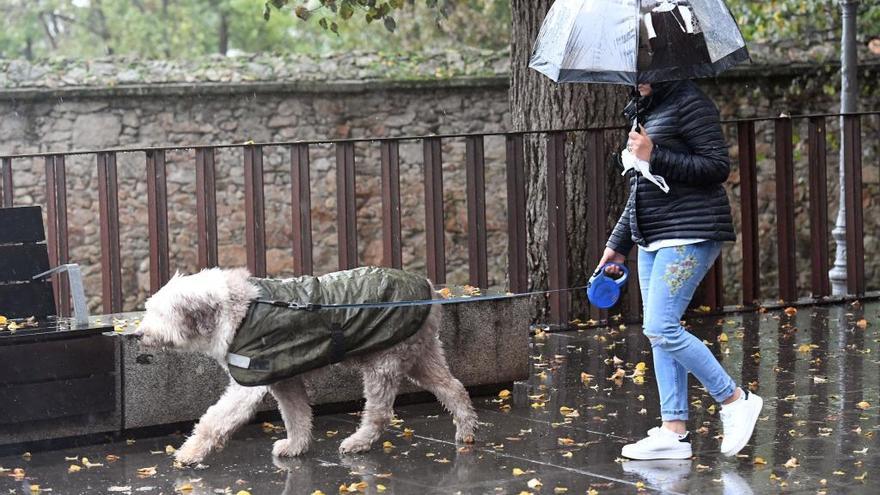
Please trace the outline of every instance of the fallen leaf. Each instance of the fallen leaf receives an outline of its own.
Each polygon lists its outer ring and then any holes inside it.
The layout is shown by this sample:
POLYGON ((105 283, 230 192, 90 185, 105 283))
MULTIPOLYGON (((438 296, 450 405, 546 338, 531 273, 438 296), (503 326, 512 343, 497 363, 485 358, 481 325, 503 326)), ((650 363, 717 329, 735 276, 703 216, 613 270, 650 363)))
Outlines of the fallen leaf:
POLYGON ((645 483, 641 481, 637 481, 639 482, 636 482, 636 487, 638 491, 644 491, 646 486, 645 483))
POLYGON ((377 492, 384 492, 386 491, 386 487, 385 486, 381 484, 377 484, 376 487, 377 492))
POLYGON ((132 488, 131 486, 111 486, 108 488, 108 492, 118 493, 119 492, 129 492, 133 489, 132 488))
POLYGON ((768 463, 761 457, 755 457, 753 461, 753 464, 758 465, 765 465, 768 463))
POLYGON ((36 484, 31 484, 30 487, 30 491, 33 493, 37 493, 41 491, 40 485, 36 484))
POLYGON ((15 468, 12 472, 12 477, 17 481, 21 481, 25 478, 26 474, 25 470, 21 468, 15 468))
POLYGON ((173 446, 169 445, 166 445, 165 449, 165 453, 169 455, 173 454, 176 450, 173 446))
POLYGON ((587 492, 587 495, 599 495, 599 492, 596 490, 592 488, 589 488, 587 492))
POLYGON ((832 473, 832 474, 840 476, 842 476, 846 474, 844 471, 840 470, 837 470, 832 473))
POLYGON ((395 447, 393 443, 389 441, 385 441, 383 444, 383 449, 394 449, 395 447))
POLYGON ((857 404, 856 405, 857 408, 862 410, 866 410, 870 408, 871 406, 869 402, 865 401, 862 401, 857 404))
POLYGON ((118 461, 120 458, 119 456, 111 454, 109 454, 105 456, 105 460, 110 463, 118 461))
POLYGON ((513 476, 520 476, 524 474, 526 472, 519 468, 513 468, 512 471, 513 476))
POLYGON ((594 376, 584 372, 582 372, 580 376, 581 380, 584 385, 589 385, 589 384, 594 377, 594 376))
POLYGON ((557 439, 558 445, 563 446, 570 446, 575 444, 576 443, 573 439, 569 438, 565 437, 567 438, 559 438, 557 439))
POLYGON ((860 319, 855 325, 861 329, 866 329, 868 325, 868 323, 866 319, 860 319))
POLYGON ((562 454, 562 457, 568 458, 572 458, 573 457, 573 453, 569 451, 562 454))
POLYGON ((81 460, 81 462, 86 468, 101 467, 104 465, 101 463, 94 463, 90 462, 88 458, 84 457, 81 460))
POLYGON ((404 428, 402 435, 403 437, 408 438, 413 436, 414 432, 415 431, 409 428, 404 428))
POLYGON ((644 384, 645 379, 644 376, 636 376, 632 379, 635 384, 640 385, 644 384))
POLYGON ((644 362, 640 362, 636 364, 635 369, 637 371, 644 372, 647 370, 647 366, 644 362))
POLYGON ((863 481, 865 480, 867 476, 867 472, 864 472, 863 474, 859 476, 855 476, 854 479, 858 481, 863 481))
POLYGON ((786 307, 784 311, 785 314, 790 317, 796 315, 798 311, 796 308, 792 307, 786 307))
MULTIPOLYGON (((315 490, 315 491, 310 494, 312 495, 326 495, 320 490, 315 490)), ((383 485, 379 485, 377 486, 381 486, 383 485)))
POLYGON ((186 493, 190 492, 194 489, 192 484, 190 483, 186 483, 177 488, 177 492, 178 491, 186 493))
POLYGON ((502 390, 498 393, 498 397, 503 399, 508 398, 510 397, 511 393, 509 390, 505 389, 503 390, 502 390))
POLYGON ((81 471, 82 467, 78 465, 73 464, 71 465, 70 465, 68 469, 68 473, 75 473, 81 471))
POLYGON ((559 494, 566 493, 568 492, 568 488, 564 487, 555 487, 554 489, 554 493, 559 494))
POLYGON ((699 471, 704 471, 712 469, 710 467, 710 466, 699 464, 697 464, 696 469, 699 471))
POLYGON ((335 431, 326 431, 325 434, 326 437, 331 438, 337 435, 338 433, 338 431, 333 430, 335 431))
POLYGON ((720 333, 717 339, 720 342, 725 343, 729 341, 729 338, 727 334, 723 332, 721 333, 720 333))
POLYGON ((622 380, 625 376, 625 371, 621 368, 617 368, 617 369, 607 380, 611 381, 622 380))
POLYGON ((799 466, 799 462, 798 461, 795 457, 791 457, 784 465, 784 467, 791 469, 795 468, 799 466))
POLYGON ((527 486, 532 489, 538 490, 544 485, 538 479, 534 478, 527 482, 527 486))
POLYGON ((868 447, 866 447, 860 450, 853 450, 854 455, 855 454, 866 455, 867 451, 868 451, 868 447))
POLYGON ((22 454, 22 458, 25 460, 31 460, 32 456, 33 455, 29 452, 26 452, 22 454))
POLYGON ((139 468, 137 470, 137 475, 142 478, 149 477, 156 475, 157 471, 156 470, 158 466, 151 466, 153 467, 139 468))
POLYGON ((449 459, 445 458, 441 458, 440 459, 436 459, 433 461, 439 463, 443 464, 446 464, 451 462, 449 459))

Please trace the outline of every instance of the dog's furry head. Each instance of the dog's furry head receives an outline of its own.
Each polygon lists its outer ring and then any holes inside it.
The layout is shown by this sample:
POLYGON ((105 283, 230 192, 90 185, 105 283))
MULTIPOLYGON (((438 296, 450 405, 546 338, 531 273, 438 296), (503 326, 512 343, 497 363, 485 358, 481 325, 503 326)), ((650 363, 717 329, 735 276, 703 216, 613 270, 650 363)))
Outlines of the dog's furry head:
POLYGON ((192 351, 204 352, 222 358, 239 324, 245 315, 250 301, 258 296, 258 289, 248 282, 249 272, 243 268, 231 269, 211 268, 192 275, 182 275, 178 273, 146 302, 146 312, 138 328, 143 345, 149 347, 164 347, 192 351))

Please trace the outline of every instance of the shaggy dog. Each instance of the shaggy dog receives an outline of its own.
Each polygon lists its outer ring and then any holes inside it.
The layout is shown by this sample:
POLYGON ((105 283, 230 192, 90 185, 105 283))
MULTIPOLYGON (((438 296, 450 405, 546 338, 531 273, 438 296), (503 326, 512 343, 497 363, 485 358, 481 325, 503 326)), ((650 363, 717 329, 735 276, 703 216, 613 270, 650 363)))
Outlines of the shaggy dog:
MULTIPOLYGON (((146 302, 146 311, 137 332, 144 346, 206 353, 228 371, 227 350, 252 301, 259 296, 257 287, 249 282, 248 270, 212 268, 187 276, 176 275, 146 302)), ((434 306, 424 324, 414 335, 386 350, 347 359, 339 365, 356 367, 362 374, 366 403, 359 428, 340 444, 340 454, 368 451, 393 417, 393 404, 401 381, 404 377, 433 393, 451 414, 457 428, 456 441, 473 443, 477 417, 466 390, 449 370, 438 334, 440 326, 441 308, 434 306)), ((209 408, 196 425, 192 434, 176 452, 176 460, 184 464, 199 463, 212 451, 222 447, 231 434, 252 419, 266 392, 271 393, 277 401, 287 433, 287 438, 274 442, 273 455, 281 457, 297 456, 307 451, 311 439, 312 413, 304 383, 316 370, 266 386, 244 387, 232 380, 218 402, 209 408)))

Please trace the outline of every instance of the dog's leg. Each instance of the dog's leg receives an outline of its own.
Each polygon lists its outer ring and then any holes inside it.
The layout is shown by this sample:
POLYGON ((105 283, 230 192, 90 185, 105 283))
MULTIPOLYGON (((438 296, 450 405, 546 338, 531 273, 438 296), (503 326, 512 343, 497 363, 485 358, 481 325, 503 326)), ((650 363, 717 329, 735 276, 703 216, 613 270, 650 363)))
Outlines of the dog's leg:
POLYGON ((359 427, 356 432, 342 442, 339 449, 340 453, 356 453, 370 450, 371 446, 380 436, 383 430, 390 422, 393 416, 393 406, 397 393, 401 377, 400 372, 400 364, 398 360, 384 360, 386 361, 363 370, 364 393, 366 402, 359 427))
POLYGON ((468 393, 460 381, 451 374, 439 338, 431 338, 425 349, 425 354, 417 358, 407 376, 417 385, 433 393, 448 411, 452 414, 454 422, 457 428, 456 440, 465 443, 473 443, 475 430, 477 425, 477 417, 468 393))
POLYGON ((275 442, 272 452, 274 456, 283 457, 295 457, 305 452, 308 448, 311 440, 312 418, 312 411, 304 384, 301 377, 294 377, 269 386, 270 391, 277 401, 287 432, 287 438, 275 442))
POLYGON ((217 403, 210 407, 200 419, 194 428, 193 433, 175 453, 175 459, 184 465, 195 464, 202 461, 211 451, 222 449, 229 436, 242 426, 252 419, 260 403, 268 390, 267 387, 243 387, 230 379, 229 385, 217 403))

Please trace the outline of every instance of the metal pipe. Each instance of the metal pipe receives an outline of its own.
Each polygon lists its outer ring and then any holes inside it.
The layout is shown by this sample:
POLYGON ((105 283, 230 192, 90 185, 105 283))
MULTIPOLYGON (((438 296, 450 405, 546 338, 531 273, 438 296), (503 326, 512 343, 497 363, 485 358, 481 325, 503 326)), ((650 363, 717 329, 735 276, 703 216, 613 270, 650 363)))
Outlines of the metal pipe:
MULTIPOLYGON (((841 114, 857 112, 858 102, 858 62, 856 44, 858 0, 840 0, 842 19, 841 62, 841 114)), ((844 177, 843 116, 840 120, 841 143, 839 161, 839 208, 835 226, 832 232, 836 245, 836 255, 834 265, 829 272, 833 295, 845 295, 847 290, 846 259, 847 255, 846 246, 846 213, 844 200, 846 193, 844 177)))

